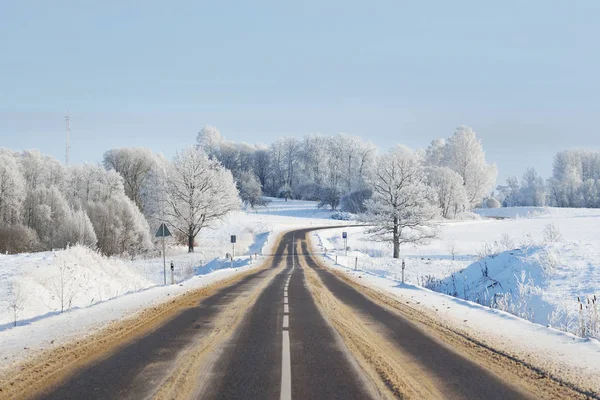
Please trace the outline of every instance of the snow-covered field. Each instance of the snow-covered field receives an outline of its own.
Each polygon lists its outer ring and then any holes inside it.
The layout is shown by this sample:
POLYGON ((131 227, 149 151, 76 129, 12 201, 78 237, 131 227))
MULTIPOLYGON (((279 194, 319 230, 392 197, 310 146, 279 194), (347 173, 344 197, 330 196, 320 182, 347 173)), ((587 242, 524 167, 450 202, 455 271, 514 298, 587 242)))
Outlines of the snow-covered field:
POLYGON ((339 264, 353 268, 357 260, 357 267, 374 275, 401 281, 403 258, 405 261, 405 282, 506 311, 536 323, 548 325, 582 336, 600 337, 600 304, 593 298, 600 299, 600 209, 563 209, 531 207, 475 210, 484 217, 498 217, 511 219, 484 219, 477 221, 443 222, 439 228, 439 238, 425 245, 402 247, 400 260, 391 259, 391 248, 385 244, 369 241, 362 228, 349 228, 348 256, 344 255, 341 233, 344 229, 321 231, 318 236, 330 259, 337 257, 339 264))

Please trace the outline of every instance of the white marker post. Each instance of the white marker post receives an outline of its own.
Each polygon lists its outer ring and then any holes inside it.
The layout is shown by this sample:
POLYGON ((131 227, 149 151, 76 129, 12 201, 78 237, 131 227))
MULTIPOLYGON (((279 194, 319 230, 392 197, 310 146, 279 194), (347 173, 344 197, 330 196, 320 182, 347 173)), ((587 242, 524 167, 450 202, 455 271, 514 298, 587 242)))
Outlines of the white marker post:
POLYGON ((233 268, 233 260, 235 253, 235 247, 236 239, 236 235, 231 235, 232 250, 230 266, 233 268))
POLYGON ((404 283, 404 279, 405 265, 405 261, 403 258, 402 263, 402 283, 404 283))

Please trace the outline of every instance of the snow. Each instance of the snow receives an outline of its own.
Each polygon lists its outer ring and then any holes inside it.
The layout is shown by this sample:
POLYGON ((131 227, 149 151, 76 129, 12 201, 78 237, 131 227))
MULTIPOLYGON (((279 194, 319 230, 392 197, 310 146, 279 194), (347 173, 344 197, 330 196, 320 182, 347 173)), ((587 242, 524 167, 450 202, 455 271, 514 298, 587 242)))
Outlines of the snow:
MULTIPOLYGON (((403 283, 396 279, 396 272, 383 274, 384 266, 379 264, 379 269, 361 269, 367 264, 359 262, 359 270, 354 270, 353 260, 359 252, 354 252, 348 257, 337 256, 339 263, 335 264, 335 253, 330 251, 332 242, 325 237, 332 239, 330 230, 314 233, 317 240, 313 241, 317 251, 322 253, 327 264, 332 268, 343 272, 360 283, 392 295, 418 309, 432 316, 445 325, 464 333, 505 353, 516 356, 561 377, 584 382, 598 390, 600 363, 600 342, 595 339, 585 339, 531 322, 497 309, 492 309, 470 301, 429 290, 412 283, 403 283), (323 253, 323 247, 327 247, 327 252, 323 253)), ((437 268, 436 273, 441 274, 444 268, 437 268)), ((422 262, 418 266, 427 267, 428 263, 422 262)), ((414 275, 409 274, 409 282, 414 280, 414 275)), ((411 260, 408 265, 413 265, 411 260)))
MULTIPOLYGON (((600 337, 600 322, 596 316, 600 311, 600 304, 591 302, 595 296, 600 299, 600 240, 597 234, 600 220, 600 209, 513 208, 484 210, 488 216, 508 216, 527 215, 531 217, 499 220, 491 219, 442 222, 439 227, 439 238, 425 245, 401 247, 401 258, 406 261, 405 281, 513 313, 541 325, 549 325, 581 335, 583 322, 585 335, 600 337), (552 242, 547 241, 545 231, 553 225, 561 238, 552 242), (581 314, 578 298, 584 303, 581 314)), ((345 258, 343 250, 342 229, 321 231, 318 235, 331 260, 337 255, 340 264, 352 267, 357 257, 359 268, 375 275, 395 279, 401 279, 401 259, 391 259, 391 249, 387 244, 369 241, 361 228, 348 228, 349 234, 348 245, 351 250, 345 258)))

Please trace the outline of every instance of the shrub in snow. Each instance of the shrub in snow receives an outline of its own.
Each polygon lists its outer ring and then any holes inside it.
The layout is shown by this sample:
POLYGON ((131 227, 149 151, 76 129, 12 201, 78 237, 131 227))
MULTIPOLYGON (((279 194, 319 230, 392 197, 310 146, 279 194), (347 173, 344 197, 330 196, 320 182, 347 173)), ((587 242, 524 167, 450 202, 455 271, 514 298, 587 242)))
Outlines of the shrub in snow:
POLYGON ((350 213, 337 211, 331 215, 331 218, 337 220, 350 220, 354 217, 350 213))
POLYGON ((372 189, 368 188, 363 189, 355 190, 341 197, 340 202, 340 206, 342 211, 355 214, 361 214, 367 211, 366 205, 366 201, 372 197, 373 193, 372 189))
POLYGON ((562 235, 559 229, 552 223, 553 224, 549 224, 545 227, 543 232, 544 240, 547 243, 554 243, 558 242, 562 240, 562 235))
POLYGON ((496 199, 492 197, 491 197, 486 200, 486 204, 487 208, 492 208, 492 209, 496 208, 500 208, 501 206, 500 202, 496 199))
POLYGON ((279 189, 278 193, 278 197, 280 198, 284 198, 287 202, 287 200, 292 198, 292 191, 289 186, 285 186, 279 189))
POLYGON ((17 225, 8 225, 0 226, 0 253, 7 254, 5 253, 12 254, 41 251, 42 246, 34 230, 25 226, 19 224, 17 225))
POLYGON ((462 212, 457 214, 455 217, 455 219, 460 220, 481 220, 481 216, 475 213, 466 211, 467 212, 462 212))
POLYGON ((237 185, 241 199, 244 203, 248 204, 253 208, 256 206, 264 205, 265 203, 262 196, 262 191, 260 183, 257 178, 253 173, 248 171, 243 171, 239 176, 237 180, 237 185))
POLYGON ((319 208, 330 207, 332 211, 336 210, 339 205, 341 195, 339 189, 335 188, 326 187, 321 190, 320 197, 321 201, 318 205, 319 208))
POLYGON ((315 183, 308 183, 296 186, 294 190, 294 197, 301 200, 314 201, 320 201, 320 195, 322 191, 322 187, 315 183))

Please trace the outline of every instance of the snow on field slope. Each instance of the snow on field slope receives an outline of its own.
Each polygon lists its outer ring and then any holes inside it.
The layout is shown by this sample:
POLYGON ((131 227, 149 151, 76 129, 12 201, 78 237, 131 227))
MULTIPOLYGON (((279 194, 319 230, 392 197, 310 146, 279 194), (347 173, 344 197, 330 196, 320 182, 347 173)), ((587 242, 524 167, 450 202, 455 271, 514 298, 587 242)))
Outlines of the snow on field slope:
MULTIPOLYGON (((401 257, 406 261, 405 282, 427 287, 441 292, 503 310, 543 325, 550 325, 578 335, 600 337, 600 323, 596 315, 600 312, 600 305, 592 299, 600 297, 600 210, 594 209, 511 208, 486 210, 487 215, 497 217, 528 215, 530 217, 499 220, 487 219, 476 221, 451 221, 442 223, 439 228, 440 237, 425 245, 401 247, 401 257), (548 231, 553 232, 556 237, 548 237, 548 231)), ((391 259, 391 248, 386 244, 369 241, 361 228, 349 228, 348 257, 344 255, 341 233, 343 229, 321 231, 318 235, 330 259, 337 257, 341 265, 353 267, 356 260, 358 268, 375 275, 400 280, 402 275, 401 260, 391 259)))

